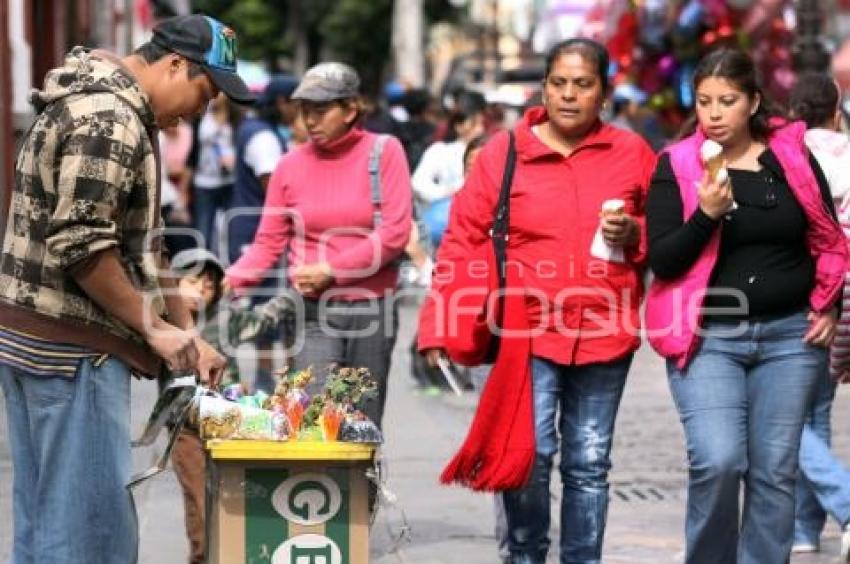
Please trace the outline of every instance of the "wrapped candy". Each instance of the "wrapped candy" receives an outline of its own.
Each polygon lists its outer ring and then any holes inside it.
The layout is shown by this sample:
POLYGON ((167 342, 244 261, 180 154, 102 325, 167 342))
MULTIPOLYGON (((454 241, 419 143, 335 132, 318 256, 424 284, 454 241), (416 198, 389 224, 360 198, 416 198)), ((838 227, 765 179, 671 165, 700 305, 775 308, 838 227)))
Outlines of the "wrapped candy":
POLYGON ((367 419, 365 415, 360 411, 356 411, 345 419, 340 430, 339 439, 346 442, 379 444, 383 443, 383 437, 381 432, 373 422, 367 419))
POLYGON ((288 435, 288 426, 284 425, 274 421, 274 412, 247 405, 231 402, 222 398, 205 396, 200 398, 197 406, 199 433, 202 439, 236 439, 259 440, 285 440, 288 435))
POLYGON ((291 436, 295 439, 297 439, 304 413, 304 406, 297 398, 291 397, 284 402, 284 413, 289 423, 289 427, 291 431, 291 436))
POLYGON ((265 398, 258 393, 254 395, 246 395, 239 398, 236 403, 240 405, 258 408, 262 408, 263 402, 265 398))
POLYGON ((310 369, 281 379, 271 396, 260 391, 248 396, 239 384, 225 388, 228 399, 213 392, 199 393, 194 396, 189 414, 189 425, 197 429, 202 439, 283 440, 293 438, 302 440, 329 441, 341 440, 344 427, 350 441, 376 443, 382 440, 379 429, 360 412, 356 412, 352 405, 376 395, 376 385, 367 368, 346 368, 332 369, 323 394, 311 398, 305 389, 313 377, 310 369))
POLYGON ((241 412, 237 403, 214 397, 201 397, 197 405, 199 432, 200 436, 205 439, 229 439, 235 434, 241 423, 241 412))
POLYGON ((284 440, 286 436, 281 437, 276 435, 273 424, 273 416, 272 412, 260 408, 249 406, 240 406, 242 418, 236 433, 232 438, 251 440, 284 440))
POLYGON ((235 383, 225 387, 222 392, 222 396, 229 401, 235 402, 245 395, 245 391, 244 386, 240 383, 235 383))
POLYGON ((337 441, 341 424, 345 416, 344 410, 332 402, 326 402, 319 418, 320 427, 325 441, 337 441))

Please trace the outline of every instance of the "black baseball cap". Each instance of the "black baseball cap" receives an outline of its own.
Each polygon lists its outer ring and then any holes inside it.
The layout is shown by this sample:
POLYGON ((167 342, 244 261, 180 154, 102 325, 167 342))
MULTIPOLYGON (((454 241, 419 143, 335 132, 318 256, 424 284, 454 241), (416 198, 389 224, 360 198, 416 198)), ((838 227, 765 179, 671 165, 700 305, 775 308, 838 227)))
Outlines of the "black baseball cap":
POLYGON ((236 35, 234 31, 220 22, 210 17, 198 14, 174 17, 162 20, 153 30, 152 43, 178 54, 202 66, 215 85, 230 98, 239 103, 254 103, 255 97, 236 73, 237 49, 236 35))

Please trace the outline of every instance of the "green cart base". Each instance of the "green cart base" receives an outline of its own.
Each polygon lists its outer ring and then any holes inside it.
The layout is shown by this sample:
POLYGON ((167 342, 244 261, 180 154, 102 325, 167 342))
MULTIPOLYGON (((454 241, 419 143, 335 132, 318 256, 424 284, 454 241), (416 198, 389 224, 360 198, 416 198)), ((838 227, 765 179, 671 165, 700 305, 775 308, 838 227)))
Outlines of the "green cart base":
POLYGON ((207 561, 211 564, 367 564, 369 559, 369 530, 368 487, 365 473, 372 463, 375 446, 340 442, 212 440, 207 442, 207 561))

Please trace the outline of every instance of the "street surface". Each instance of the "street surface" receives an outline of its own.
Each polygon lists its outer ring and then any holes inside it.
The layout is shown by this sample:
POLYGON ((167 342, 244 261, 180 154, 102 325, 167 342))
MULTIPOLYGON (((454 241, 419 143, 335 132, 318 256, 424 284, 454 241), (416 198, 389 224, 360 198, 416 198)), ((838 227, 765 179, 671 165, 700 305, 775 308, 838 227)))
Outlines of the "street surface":
MULTIPOLYGON (((399 343, 396 349, 385 422, 387 444, 384 450, 390 490, 399 498, 396 506, 382 510, 371 532, 371 561, 376 564, 492 564, 498 562, 493 532, 492 501, 488 495, 472 493, 460 488, 439 486, 437 480, 440 470, 463 438, 474 409, 475 395, 434 397, 417 392, 409 373, 408 347, 415 322, 415 308, 403 307, 399 343), (404 514, 410 533, 400 539, 404 514)), ((646 346, 636 356, 620 409, 614 445, 611 500, 603 561, 607 563, 653 564, 683 562, 685 459, 682 431, 668 391, 662 363, 646 346)), ((170 470, 136 489, 141 535, 140 564, 181 564, 186 561, 187 547, 183 525, 182 501, 177 481, 170 470)), ((0 404, 0 490, 0 546, 0 562, 9 562, 11 546, 11 467, 5 429, 5 412, 0 404)), ((850 388, 840 389, 834 412, 834 445, 841 458, 850 463, 850 388)), ((133 428, 140 429, 155 398, 155 385, 150 382, 133 382, 133 428)), ((830 523, 822 541, 822 553, 792 558, 793 564, 823 564, 835 562, 839 538, 838 526, 830 523)), ((135 454, 136 470, 148 466, 162 447, 162 440, 156 448, 140 449, 135 454)), ((552 482, 553 499, 559 496, 560 480, 555 473, 552 482)), ((553 540, 558 538, 558 511, 553 511, 553 540)), ((557 562, 556 539, 549 560, 557 562)))

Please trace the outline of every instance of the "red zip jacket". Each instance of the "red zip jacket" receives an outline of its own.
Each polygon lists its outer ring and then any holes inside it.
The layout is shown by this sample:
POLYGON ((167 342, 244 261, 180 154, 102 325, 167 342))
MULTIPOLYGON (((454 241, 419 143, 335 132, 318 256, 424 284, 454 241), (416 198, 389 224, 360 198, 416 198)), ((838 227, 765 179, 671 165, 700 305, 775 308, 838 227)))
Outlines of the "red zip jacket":
MULTIPOLYGON (((642 276, 646 250, 644 202, 657 157, 639 135, 599 122, 567 158, 541 142, 531 128, 548 119, 542 106, 530 109, 515 128, 517 163, 511 192, 508 264, 529 294, 526 302, 532 334, 532 354, 562 364, 580 365, 617 359, 639 347, 639 306, 643 295, 642 276), (590 255, 591 242, 599 225, 601 204, 610 198, 626 201, 626 212, 638 220, 641 227, 640 245, 626 249, 626 264, 598 260, 590 255)), ((440 292, 443 280, 453 268, 467 267, 465 261, 479 245, 490 244, 488 235, 498 197, 507 152, 508 136, 506 131, 495 136, 482 150, 463 188, 453 198, 449 224, 438 253, 433 287, 420 312, 418 349, 443 347, 435 319, 434 292, 440 292)))

